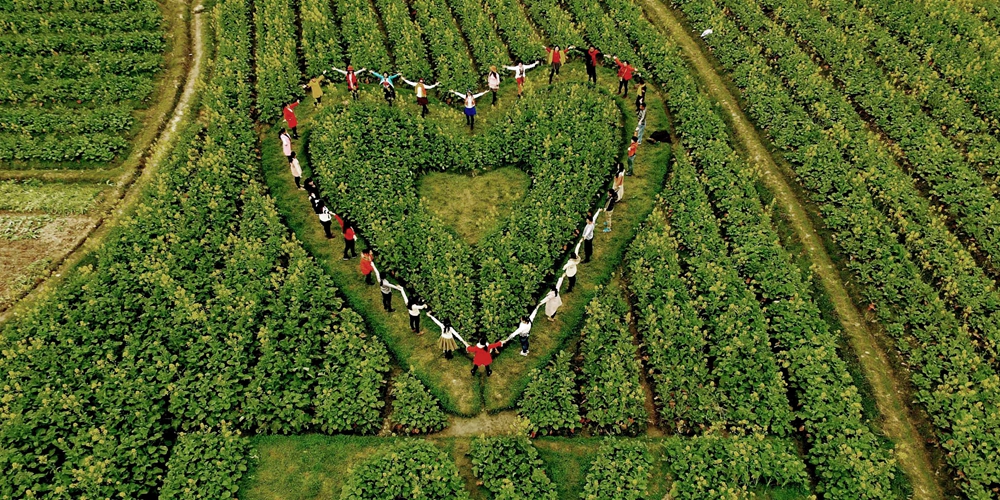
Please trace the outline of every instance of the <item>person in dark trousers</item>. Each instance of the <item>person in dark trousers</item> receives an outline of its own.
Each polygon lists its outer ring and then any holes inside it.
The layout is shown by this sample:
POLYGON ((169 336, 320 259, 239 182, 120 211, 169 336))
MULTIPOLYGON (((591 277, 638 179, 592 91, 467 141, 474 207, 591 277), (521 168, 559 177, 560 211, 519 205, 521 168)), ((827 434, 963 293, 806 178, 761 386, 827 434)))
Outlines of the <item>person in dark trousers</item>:
POLYGON ((645 80, 641 77, 636 77, 637 85, 636 89, 637 93, 637 96, 635 101, 636 113, 640 112, 641 108, 645 107, 646 101, 646 92, 647 86, 645 80))
POLYGON ((395 311, 392 307, 391 303, 392 295, 392 291, 398 287, 390 283, 387 278, 384 277, 379 280, 380 289, 382 296, 382 302, 384 309, 387 313, 391 313, 395 311))
POLYGON ((620 95, 624 89, 624 97, 628 98, 628 88, 634 73, 635 68, 626 61, 620 61, 615 55, 614 61, 618 67, 619 85, 617 92, 620 95))
POLYGON ((360 262, 360 268, 361 272, 365 278, 365 283, 369 285, 374 284, 373 277, 374 266, 372 249, 369 248, 362 251, 360 262))
POLYGON ((475 346, 467 346, 466 351, 474 355, 473 363, 473 367, 471 371, 471 375, 475 376, 480 366, 485 367, 486 377, 491 376, 492 372, 491 364, 493 360, 492 358, 491 351, 504 346, 504 341, 500 341, 492 344, 487 344, 485 337, 481 337, 475 346))
POLYGON ((297 118, 293 110, 299 105, 300 101, 297 100, 284 106, 283 111, 283 115, 288 127, 292 132, 292 137, 296 139, 298 138, 297 129, 297 118))
POLYGON ((343 260, 348 260, 353 257, 357 256, 355 247, 356 241, 356 233, 353 222, 346 218, 341 218, 338 214, 334 213, 333 215, 337 220, 343 232, 345 246, 343 254, 343 260))
POLYGON ((431 312, 427 312, 427 316, 441 328, 441 335, 437 341, 437 345, 442 351, 445 358, 449 360, 453 358, 453 351, 457 349, 457 345, 454 339, 457 338, 468 347, 468 345, 453 327, 450 321, 446 319, 443 323, 433 316, 431 312))
POLYGON ((628 168, 625 175, 631 176, 634 171, 634 164, 638 146, 638 136, 634 135, 628 148, 627 152, 627 156, 628 168))
POLYGON ((532 325, 541 304, 535 307, 535 308, 530 315, 522 316, 521 320, 517 329, 509 336, 505 340, 500 342, 501 346, 504 342, 508 342, 515 337, 518 337, 521 347, 520 355, 527 356, 529 352, 529 336, 532 325))
POLYGON ((428 97, 428 90, 432 89, 440 85, 440 82, 430 85, 425 84, 424 79, 420 78, 417 82, 412 82, 403 77, 403 81, 407 84, 414 87, 418 105, 422 107, 421 117, 425 117, 429 113, 428 106, 429 102, 428 97))
POLYGON ((568 280, 568 287, 565 293, 570 293, 574 288, 576 281, 576 276, 578 269, 578 265, 581 260, 579 256, 579 243, 573 254, 562 268, 565 272, 568 280))
POLYGON ((301 185, 301 180, 302 172, 300 164, 296 157, 296 153, 292 152, 289 160, 289 164, 290 170, 296 185, 297 189, 301 190, 305 189, 301 185))
POLYGON ((608 200, 605 209, 607 216, 606 226, 602 232, 612 232, 612 217, 615 206, 618 201, 617 195, 615 189, 608 189, 608 200))
POLYGON ((399 290, 402 296, 408 312, 409 318, 409 324, 412 332, 418 335, 422 335, 423 333, 420 328, 420 310, 427 307, 423 300, 416 296, 409 298, 401 286, 399 290))
POLYGON ((497 69, 496 65, 490 66, 490 70, 487 76, 488 87, 492 95, 492 101, 491 106, 496 106, 498 99, 498 92, 501 80, 501 76, 497 69))
POLYGON ((347 70, 341 70, 335 67, 331 69, 345 75, 346 82, 354 100, 358 100, 359 96, 358 97, 359 84, 358 75, 368 70, 364 68, 355 72, 352 66, 348 65, 347 70))
POLYGON ((388 105, 392 106, 396 96, 396 92, 394 84, 394 80, 402 75, 399 73, 392 75, 385 74, 385 75, 375 71, 371 71, 372 75, 378 78, 383 90, 385 99, 388 105))
POLYGON ((590 263, 593 252, 593 241, 596 222, 596 217, 589 214, 588 215, 583 233, 584 253, 584 263, 590 263))
POLYGON ((567 56, 567 51, 576 48, 571 46, 564 50, 557 46, 552 48, 548 47, 544 47, 548 55, 548 61, 550 64, 551 70, 550 68, 549 84, 553 82, 553 77, 558 75, 562 64, 565 60, 567 56))
POLYGON ((314 195, 318 197, 319 193, 318 187, 315 183, 311 178, 306 180, 304 184, 304 188, 307 192, 310 198, 314 195))
POLYGON ((322 199, 316 196, 313 202, 313 207, 317 214, 325 233, 326 239, 332 239, 333 237, 331 230, 332 221, 331 213, 322 199))
POLYGON ((577 49, 583 56, 588 77, 588 83, 597 84, 597 71, 596 69, 599 63, 598 58, 602 53, 593 46, 590 46, 588 50, 577 49))
POLYGON ((484 95, 489 91, 484 91, 474 95, 470 89, 464 94, 460 93, 454 90, 450 90, 451 93, 463 99, 464 101, 464 113, 466 117, 466 123, 470 126, 470 131, 474 130, 476 111, 476 99, 484 95))

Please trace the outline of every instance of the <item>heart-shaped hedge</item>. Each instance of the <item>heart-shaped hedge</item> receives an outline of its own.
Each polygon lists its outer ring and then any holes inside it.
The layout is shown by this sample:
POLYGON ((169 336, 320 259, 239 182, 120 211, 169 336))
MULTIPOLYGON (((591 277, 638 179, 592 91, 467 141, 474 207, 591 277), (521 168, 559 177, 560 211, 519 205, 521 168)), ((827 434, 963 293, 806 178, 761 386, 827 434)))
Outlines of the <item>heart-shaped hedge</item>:
POLYGON ((621 114, 613 101, 582 84, 565 84, 543 89, 518 102, 489 130, 476 136, 446 133, 440 124, 382 104, 360 103, 327 109, 318 117, 310 141, 311 164, 330 204, 356 221, 365 239, 377 250, 379 267, 392 271, 411 290, 425 298, 437 317, 451 319, 460 333, 471 343, 482 333, 491 341, 507 336, 517 325, 518 317, 533 308, 545 279, 550 278, 585 216, 599 198, 617 154, 621 114), (421 206, 416 190, 416 179, 427 171, 465 172, 490 170, 505 165, 513 165, 529 173, 533 184, 523 200, 472 248, 421 206))

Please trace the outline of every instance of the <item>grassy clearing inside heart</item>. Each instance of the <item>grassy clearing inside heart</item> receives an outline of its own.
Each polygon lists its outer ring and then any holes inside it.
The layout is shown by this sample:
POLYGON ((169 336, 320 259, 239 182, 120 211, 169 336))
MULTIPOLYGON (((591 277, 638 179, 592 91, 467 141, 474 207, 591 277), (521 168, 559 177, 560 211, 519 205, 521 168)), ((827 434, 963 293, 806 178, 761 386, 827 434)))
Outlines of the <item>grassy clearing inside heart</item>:
POLYGON ((503 167, 480 175, 434 172, 426 174, 418 180, 418 193, 424 208, 436 216, 441 222, 455 231, 461 239, 471 245, 477 244, 481 237, 490 232, 502 218, 507 216, 526 195, 531 183, 529 176, 521 170, 513 167, 503 167))

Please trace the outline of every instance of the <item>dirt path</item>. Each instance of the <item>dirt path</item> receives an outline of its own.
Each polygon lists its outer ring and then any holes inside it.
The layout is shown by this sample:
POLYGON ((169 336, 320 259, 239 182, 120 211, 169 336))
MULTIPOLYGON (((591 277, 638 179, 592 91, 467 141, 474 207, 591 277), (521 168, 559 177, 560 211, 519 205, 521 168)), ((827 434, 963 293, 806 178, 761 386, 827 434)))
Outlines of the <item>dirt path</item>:
POLYGON ((512 410, 491 414, 483 412, 474 417, 461 417, 453 415, 449 417, 448 427, 440 432, 428 435, 429 438, 459 437, 473 437, 481 435, 499 435, 508 433, 512 428, 517 418, 517 412, 512 410))
MULTIPOLYGON (((37 283, 26 291, 19 304, 23 306, 30 302, 26 295, 43 296, 45 291, 53 289, 62 281, 61 277, 85 256, 99 247, 119 219, 127 213, 138 200, 143 187, 149 183, 174 145, 178 129, 187 116, 196 92, 196 86, 204 57, 204 50, 202 36, 202 16, 199 8, 191 4, 201 5, 199 0, 174 0, 179 4, 191 6, 191 19, 188 24, 189 40, 187 72, 182 93, 175 104, 169 120, 156 138, 146 150, 140 163, 141 172, 122 194, 113 208, 103 217, 97 219, 90 229, 73 248, 54 261, 50 277, 37 283)), ((0 313, 0 323, 4 322, 17 311, 24 308, 16 305, 0 313)))
POLYGON ((896 459, 909 478, 914 488, 914 498, 921 499, 943 498, 943 493, 935 477, 928 453, 902 398, 903 394, 894 376, 887 357, 866 325, 864 318, 852 301, 835 267, 811 221, 752 124, 739 107, 738 103, 689 32, 676 16, 658 0, 641 0, 644 10, 651 21, 669 33, 674 41, 681 47, 713 99, 719 103, 728 115, 737 136, 749 153, 750 159, 762 172, 762 179, 774 195, 805 248, 813 269, 830 299, 851 345, 871 386, 882 417, 882 430, 894 442, 896 459))

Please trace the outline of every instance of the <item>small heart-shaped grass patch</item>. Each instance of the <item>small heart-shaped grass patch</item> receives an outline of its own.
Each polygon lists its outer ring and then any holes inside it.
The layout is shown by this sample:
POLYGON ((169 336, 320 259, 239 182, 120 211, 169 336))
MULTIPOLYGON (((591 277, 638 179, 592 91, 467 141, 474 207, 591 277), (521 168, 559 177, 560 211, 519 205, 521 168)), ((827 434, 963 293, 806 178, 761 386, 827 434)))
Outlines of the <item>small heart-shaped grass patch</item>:
MULTIPOLYGON (((377 263, 410 291, 424 298, 437 318, 450 320, 470 344, 482 337, 491 342, 505 338, 517 327, 518 319, 537 305, 546 283, 552 283, 587 214, 594 207, 608 181, 617 152, 622 116, 614 101, 582 84, 563 84, 533 93, 509 109, 489 130, 475 135, 445 133, 441 124, 382 104, 360 103, 321 111, 310 139, 311 163, 330 206, 358 222, 362 235, 377 252, 377 263), (461 220, 464 214, 435 215, 418 196, 418 178, 433 172, 461 174, 496 171, 503 167, 516 167, 531 179, 526 194, 480 235, 473 247, 441 220, 461 220)), ((435 335, 427 335, 425 353, 414 350, 400 363, 412 365, 417 373, 460 401, 468 400, 464 392, 476 392, 467 371, 460 379, 453 370, 442 375, 442 367, 449 364, 434 347, 435 335)), ((533 336, 531 355, 546 356, 554 344, 533 336)), ((467 410, 476 406, 472 403, 456 405, 467 410)), ((483 195, 488 199, 504 199, 499 195, 483 195)), ((480 189, 496 189, 488 183, 480 189)))
POLYGON ((466 243, 474 245, 503 219, 510 215, 518 202, 522 201, 531 185, 531 179, 524 171, 513 167, 504 167, 478 175, 462 174, 443 172, 431 172, 420 177, 418 190, 420 199, 426 209, 444 224, 452 229, 466 243))

